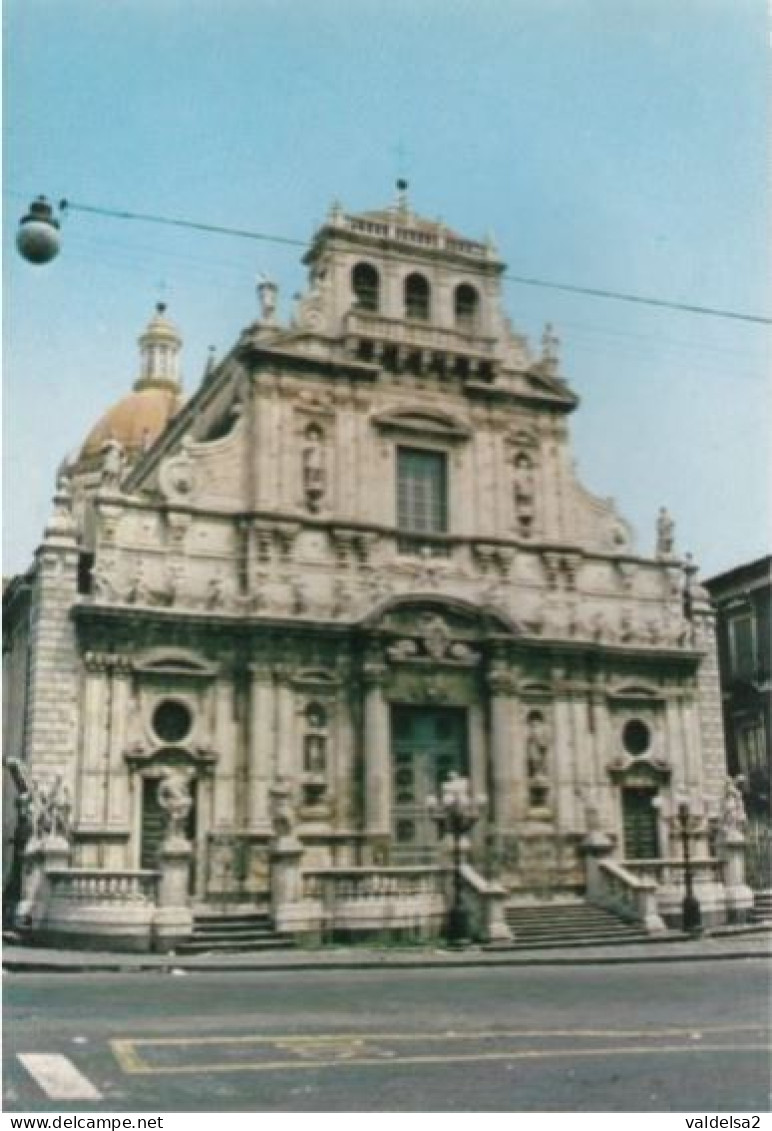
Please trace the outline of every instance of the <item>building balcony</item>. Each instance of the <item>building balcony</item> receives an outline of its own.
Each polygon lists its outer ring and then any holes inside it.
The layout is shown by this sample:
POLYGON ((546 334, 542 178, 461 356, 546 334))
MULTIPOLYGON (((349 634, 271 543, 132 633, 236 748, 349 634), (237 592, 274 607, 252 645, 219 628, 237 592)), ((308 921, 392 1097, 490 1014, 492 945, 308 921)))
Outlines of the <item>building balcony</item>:
POLYGON ((496 359, 497 338, 439 326, 418 320, 394 319, 361 310, 352 310, 344 316, 343 328, 347 349, 356 356, 402 369, 413 368, 422 371, 439 366, 449 371, 456 370, 471 378, 493 378, 496 359))

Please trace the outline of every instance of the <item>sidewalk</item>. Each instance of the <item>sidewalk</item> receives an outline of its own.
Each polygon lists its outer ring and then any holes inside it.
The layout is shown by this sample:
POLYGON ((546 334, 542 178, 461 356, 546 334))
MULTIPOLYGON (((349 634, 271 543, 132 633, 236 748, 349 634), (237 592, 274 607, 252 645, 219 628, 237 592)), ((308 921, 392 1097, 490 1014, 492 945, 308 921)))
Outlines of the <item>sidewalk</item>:
POLYGON ((381 948, 332 946, 315 949, 289 949, 236 953, 211 953, 190 955, 125 953, 50 949, 9 944, 3 947, 3 971, 15 973, 157 972, 161 973, 252 972, 277 972, 287 970, 342 970, 399 968, 512 967, 681 962, 689 961, 770 958, 771 930, 751 931, 739 929, 694 939, 679 935, 651 942, 600 946, 522 949, 487 946, 471 946, 456 950, 435 946, 381 948))

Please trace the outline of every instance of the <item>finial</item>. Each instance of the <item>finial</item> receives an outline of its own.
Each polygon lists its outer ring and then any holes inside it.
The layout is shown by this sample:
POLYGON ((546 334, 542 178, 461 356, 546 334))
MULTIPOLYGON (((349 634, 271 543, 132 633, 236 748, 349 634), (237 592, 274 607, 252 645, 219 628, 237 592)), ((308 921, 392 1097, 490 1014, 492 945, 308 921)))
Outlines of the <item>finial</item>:
POLYGON ((542 361, 547 364, 553 369, 557 369, 559 361, 559 355, 560 339, 556 333, 552 323, 548 321, 545 325, 541 343, 542 347, 542 361))
POLYGON ((216 364, 216 348, 213 344, 208 347, 208 353, 204 373, 205 377, 210 375, 214 369, 216 364))
POLYGON ((155 307, 156 311, 159 315, 163 315, 167 308, 166 302, 162 301, 158 301, 155 307))
POLYGON ((407 180, 401 177, 396 180, 397 196, 397 207, 400 212, 407 213, 409 210, 408 191, 409 185, 407 180))

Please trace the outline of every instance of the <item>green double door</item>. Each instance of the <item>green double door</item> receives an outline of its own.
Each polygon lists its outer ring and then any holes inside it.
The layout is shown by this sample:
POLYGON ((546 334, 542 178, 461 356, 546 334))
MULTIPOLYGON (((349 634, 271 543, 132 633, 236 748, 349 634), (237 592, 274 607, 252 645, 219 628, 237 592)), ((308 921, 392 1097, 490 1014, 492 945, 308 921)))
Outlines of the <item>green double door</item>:
POLYGON ((391 710, 393 844, 392 857, 395 863, 414 864, 431 863, 436 855, 438 837, 436 824, 427 813, 427 798, 440 795, 442 783, 454 772, 468 777, 468 743, 466 710, 459 708, 430 708, 394 705, 391 710))
POLYGON ((657 807, 655 801, 657 791, 649 789, 625 788, 622 793, 624 833, 625 859, 632 860, 655 859, 659 857, 659 823, 657 807))

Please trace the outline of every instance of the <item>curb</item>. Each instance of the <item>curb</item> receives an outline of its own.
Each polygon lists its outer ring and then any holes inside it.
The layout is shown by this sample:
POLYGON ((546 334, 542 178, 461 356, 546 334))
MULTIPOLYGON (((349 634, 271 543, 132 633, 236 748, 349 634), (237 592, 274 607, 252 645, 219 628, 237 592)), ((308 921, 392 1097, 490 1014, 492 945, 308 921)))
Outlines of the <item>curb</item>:
POLYGON ((594 955, 513 956, 504 958, 483 956, 454 959, 358 960, 348 959, 319 962, 310 960, 275 965, 222 963, 190 964, 171 961, 139 963, 127 965, 117 960, 106 961, 61 963, 9 959, 3 962, 3 970, 10 973, 50 973, 73 974, 96 973, 156 973, 167 974, 177 971, 187 974, 226 973, 271 973, 367 970, 389 970, 489 968, 651 964, 758 959, 769 960, 769 952, 760 950, 739 950, 724 952, 679 954, 675 952, 645 955, 618 954, 594 955))

